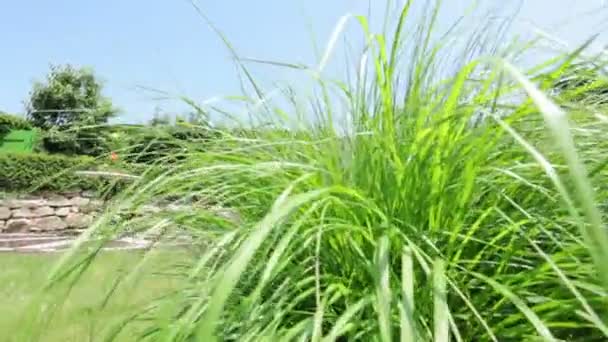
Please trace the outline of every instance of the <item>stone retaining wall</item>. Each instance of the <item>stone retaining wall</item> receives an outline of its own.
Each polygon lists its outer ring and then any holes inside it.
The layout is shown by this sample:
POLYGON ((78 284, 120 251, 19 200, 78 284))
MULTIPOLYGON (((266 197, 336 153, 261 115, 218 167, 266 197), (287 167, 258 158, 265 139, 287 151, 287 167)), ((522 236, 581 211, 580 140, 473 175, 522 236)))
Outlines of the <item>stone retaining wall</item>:
POLYGON ((103 208, 104 202, 96 198, 94 193, 86 191, 69 192, 71 193, 29 195, 25 197, 0 199, 0 233, 50 232, 76 232, 87 227, 103 208))

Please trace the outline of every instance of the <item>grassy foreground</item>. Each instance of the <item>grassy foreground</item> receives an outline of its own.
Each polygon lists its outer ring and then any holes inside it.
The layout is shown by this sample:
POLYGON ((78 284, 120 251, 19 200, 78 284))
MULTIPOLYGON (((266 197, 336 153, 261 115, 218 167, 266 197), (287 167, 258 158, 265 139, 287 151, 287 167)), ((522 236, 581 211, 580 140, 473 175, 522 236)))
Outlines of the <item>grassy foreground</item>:
MULTIPOLYGON (((449 57, 459 56, 450 39, 431 40, 439 7, 429 6, 422 19, 411 22, 409 1, 381 35, 371 33, 365 17, 345 17, 335 29, 338 36, 346 22, 360 27, 367 44, 344 81, 326 80, 320 74, 337 41, 332 38, 318 67, 303 68, 317 81, 317 95, 306 104, 285 92, 293 108, 277 108, 241 65, 257 94, 248 110, 272 127, 249 134, 226 134, 204 152, 192 152, 160 176, 148 177, 125 193, 91 230, 109 236, 134 227, 134 222, 111 223, 116 210, 129 210, 161 198, 182 202, 207 202, 237 211, 241 220, 226 220, 212 210, 188 210, 147 218, 144 225, 184 230, 210 244, 199 250, 196 258, 180 267, 180 290, 152 302, 153 311, 125 307, 125 329, 143 324, 147 328, 138 338, 159 341, 483 341, 602 341, 607 339, 608 240, 604 223, 608 193, 606 186, 606 121, 602 95, 587 100, 554 91, 555 84, 566 76, 574 63, 584 59, 584 48, 556 56, 528 70, 517 69, 507 61, 517 55, 507 48, 484 49, 483 43, 495 38, 486 27, 467 41, 455 64, 449 57), (445 76, 439 71, 448 60, 454 71, 445 76), (290 120, 298 129, 278 130, 290 120), (302 112, 313 121, 294 120, 302 112)), ((95 266, 87 263, 102 256, 74 251, 63 256, 49 275, 50 288, 87 283, 85 269, 94 272, 95 266)), ((38 328, 40 315, 31 312, 25 321, 38 328)), ((59 293, 48 295, 58 303, 72 296, 59 293)), ((109 297, 119 302, 123 299, 117 293, 109 297)))
MULTIPOLYGON (((134 251, 126 252, 104 252, 90 265, 90 269, 74 287, 65 301, 37 300, 35 309, 43 316, 48 315, 52 317, 41 330, 37 338, 41 341, 95 341, 108 334, 111 328, 125 319, 133 311, 149 305, 151 301, 179 289, 179 280, 176 276, 174 266, 185 259, 184 253, 166 252, 151 255, 142 268, 142 275, 118 286, 116 282, 127 271, 140 264, 142 253, 134 251), (55 313, 49 306, 59 306, 55 313), (107 298, 109 293, 113 293, 112 298, 107 298)), ((22 254, 2 253, 0 259, 3 269, 0 275, 0 295, 3 299, 0 305, 0 331, 2 331, 2 341, 23 341, 26 325, 23 321, 28 306, 36 297, 46 282, 49 271, 58 260, 58 254, 22 254)), ((116 337, 117 341, 136 341, 146 326, 134 324, 116 337)))

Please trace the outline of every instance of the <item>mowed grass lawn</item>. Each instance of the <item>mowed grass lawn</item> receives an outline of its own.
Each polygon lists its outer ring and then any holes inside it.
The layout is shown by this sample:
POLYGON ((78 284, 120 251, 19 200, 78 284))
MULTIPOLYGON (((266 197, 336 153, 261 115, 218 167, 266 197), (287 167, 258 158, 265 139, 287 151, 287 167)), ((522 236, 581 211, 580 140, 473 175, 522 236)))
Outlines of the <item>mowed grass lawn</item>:
MULTIPOLYGON (((37 295, 48 280, 48 276, 60 256, 59 254, 24 254, 4 253, 0 254, 0 263, 2 267, 0 274, 0 341, 21 341, 28 333, 28 325, 31 315, 24 315, 29 305, 33 304, 33 310, 39 310, 42 318, 51 318, 42 329, 40 341, 93 341, 102 340, 109 330, 114 328, 130 315, 153 302, 156 298, 177 290, 179 282, 177 265, 186 258, 186 253, 173 251, 161 251, 149 253, 142 260, 143 251, 107 251, 100 254, 74 286, 70 294, 59 302, 52 303, 36 300, 37 295), (122 277, 129 271, 135 269, 141 270, 126 278, 122 277), (53 306, 59 309, 53 315, 48 308, 53 306), (107 295, 112 292, 114 294, 106 301, 107 295), (117 287, 117 279, 123 279, 117 287)), ((134 341, 142 332, 142 325, 131 324, 116 339, 120 341, 134 341)), ((35 323, 36 327, 41 327, 41 323, 35 323)), ((65 290, 65 285, 57 288, 65 290)))

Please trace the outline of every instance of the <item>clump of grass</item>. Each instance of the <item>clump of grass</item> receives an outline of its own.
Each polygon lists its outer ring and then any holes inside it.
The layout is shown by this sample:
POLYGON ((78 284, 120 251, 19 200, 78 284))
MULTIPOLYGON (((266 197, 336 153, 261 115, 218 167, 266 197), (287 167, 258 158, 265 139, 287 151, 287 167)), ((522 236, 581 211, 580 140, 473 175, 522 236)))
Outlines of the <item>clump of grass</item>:
MULTIPOLYGON (((548 72, 556 81, 580 51, 561 56, 523 73, 503 60, 498 50, 479 58, 466 52, 460 68, 446 79, 435 76, 443 49, 449 49, 444 40, 434 43, 431 38, 440 5, 429 8, 411 41, 403 40, 411 2, 406 2, 391 34, 372 34, 364 17, 356 17, 367 42, 358 73, 345 83, 327 81, 314 72, 321 95, 310 106, 317 120, 300 131, 261 130, 252 136, 225 134, 205 151, 191 154, 164 174, 135 186, 116 203, 117 207, 136 207, 153 199, 204 200, 239 211, 241 221, 224 220, 205 210, 170 214, 162 217, 171 227, 185 229, 209 244, 181 274, 185 290, 167 296, 125 324, 153 316, 143 336, 150 339, 178 341, 249 340, 356 340, 405 341, 566 340, 597 341, 606 339, 606 267, 608 247, 599 203, 606 201, 606 193, 584 171, 590 167, 603 174, 604 152, 599 134, 583 134, 586 159, 580 159, 570 132, 603 132, 603 124, 593 119, 593 113, 580 109, 572 122, 545 92, 551 83, 535 86, 531 81, 548 72), (349 123, 337 122, 335 112, 342 111, 349 123)), ((76 261, 95 257, 94 253, 83 256, 75 253, 60 264, 51 279, 73 269, 76 261)), ((287 112, 273 108, 260 92, 255 108, 264 107, 267 118, 287 112)), ((106 226, 103 218, 94 229, 106 230, 109 237, 123 228, 106 226)))

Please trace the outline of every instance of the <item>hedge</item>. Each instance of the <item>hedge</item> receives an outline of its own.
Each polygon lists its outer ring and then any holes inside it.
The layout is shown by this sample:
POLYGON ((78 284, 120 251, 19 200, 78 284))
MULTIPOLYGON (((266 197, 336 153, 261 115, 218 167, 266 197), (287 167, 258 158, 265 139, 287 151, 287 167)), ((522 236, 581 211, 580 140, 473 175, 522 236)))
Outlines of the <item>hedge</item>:
POLYGON ((76 157, 70 157, 59 155, 35 154, 7 153, 0 153, 0 190, 12 192, 51 191, 89 190, 104 191, 113 188, 112 193, 123 186, 125 182, 118 182, 114 179, 87 176, 78 174, 74 171, 81 171, 100 170, 100 165, 96 159, 82 156, 76 157))
POLYGON ((8 114, 6 113, 0 112, 0 135, 6 134, 11 130, 28 130, 33 129, 31 125, 28 121, 23 118, 13 115, 8 114))
POLYGON ((178 124, 174 125, 162 125, 150 127, 142 127, 138 129, 131 128, 127 137, 125 133, 123 153, 126 161, 133 163, 137 163, 154 164, 160 161, 166 163, 183 158, 184 153, 204 150, 207 146, 208 142, 217 137, 217 133, 201 127, 187 124, 178 124))

